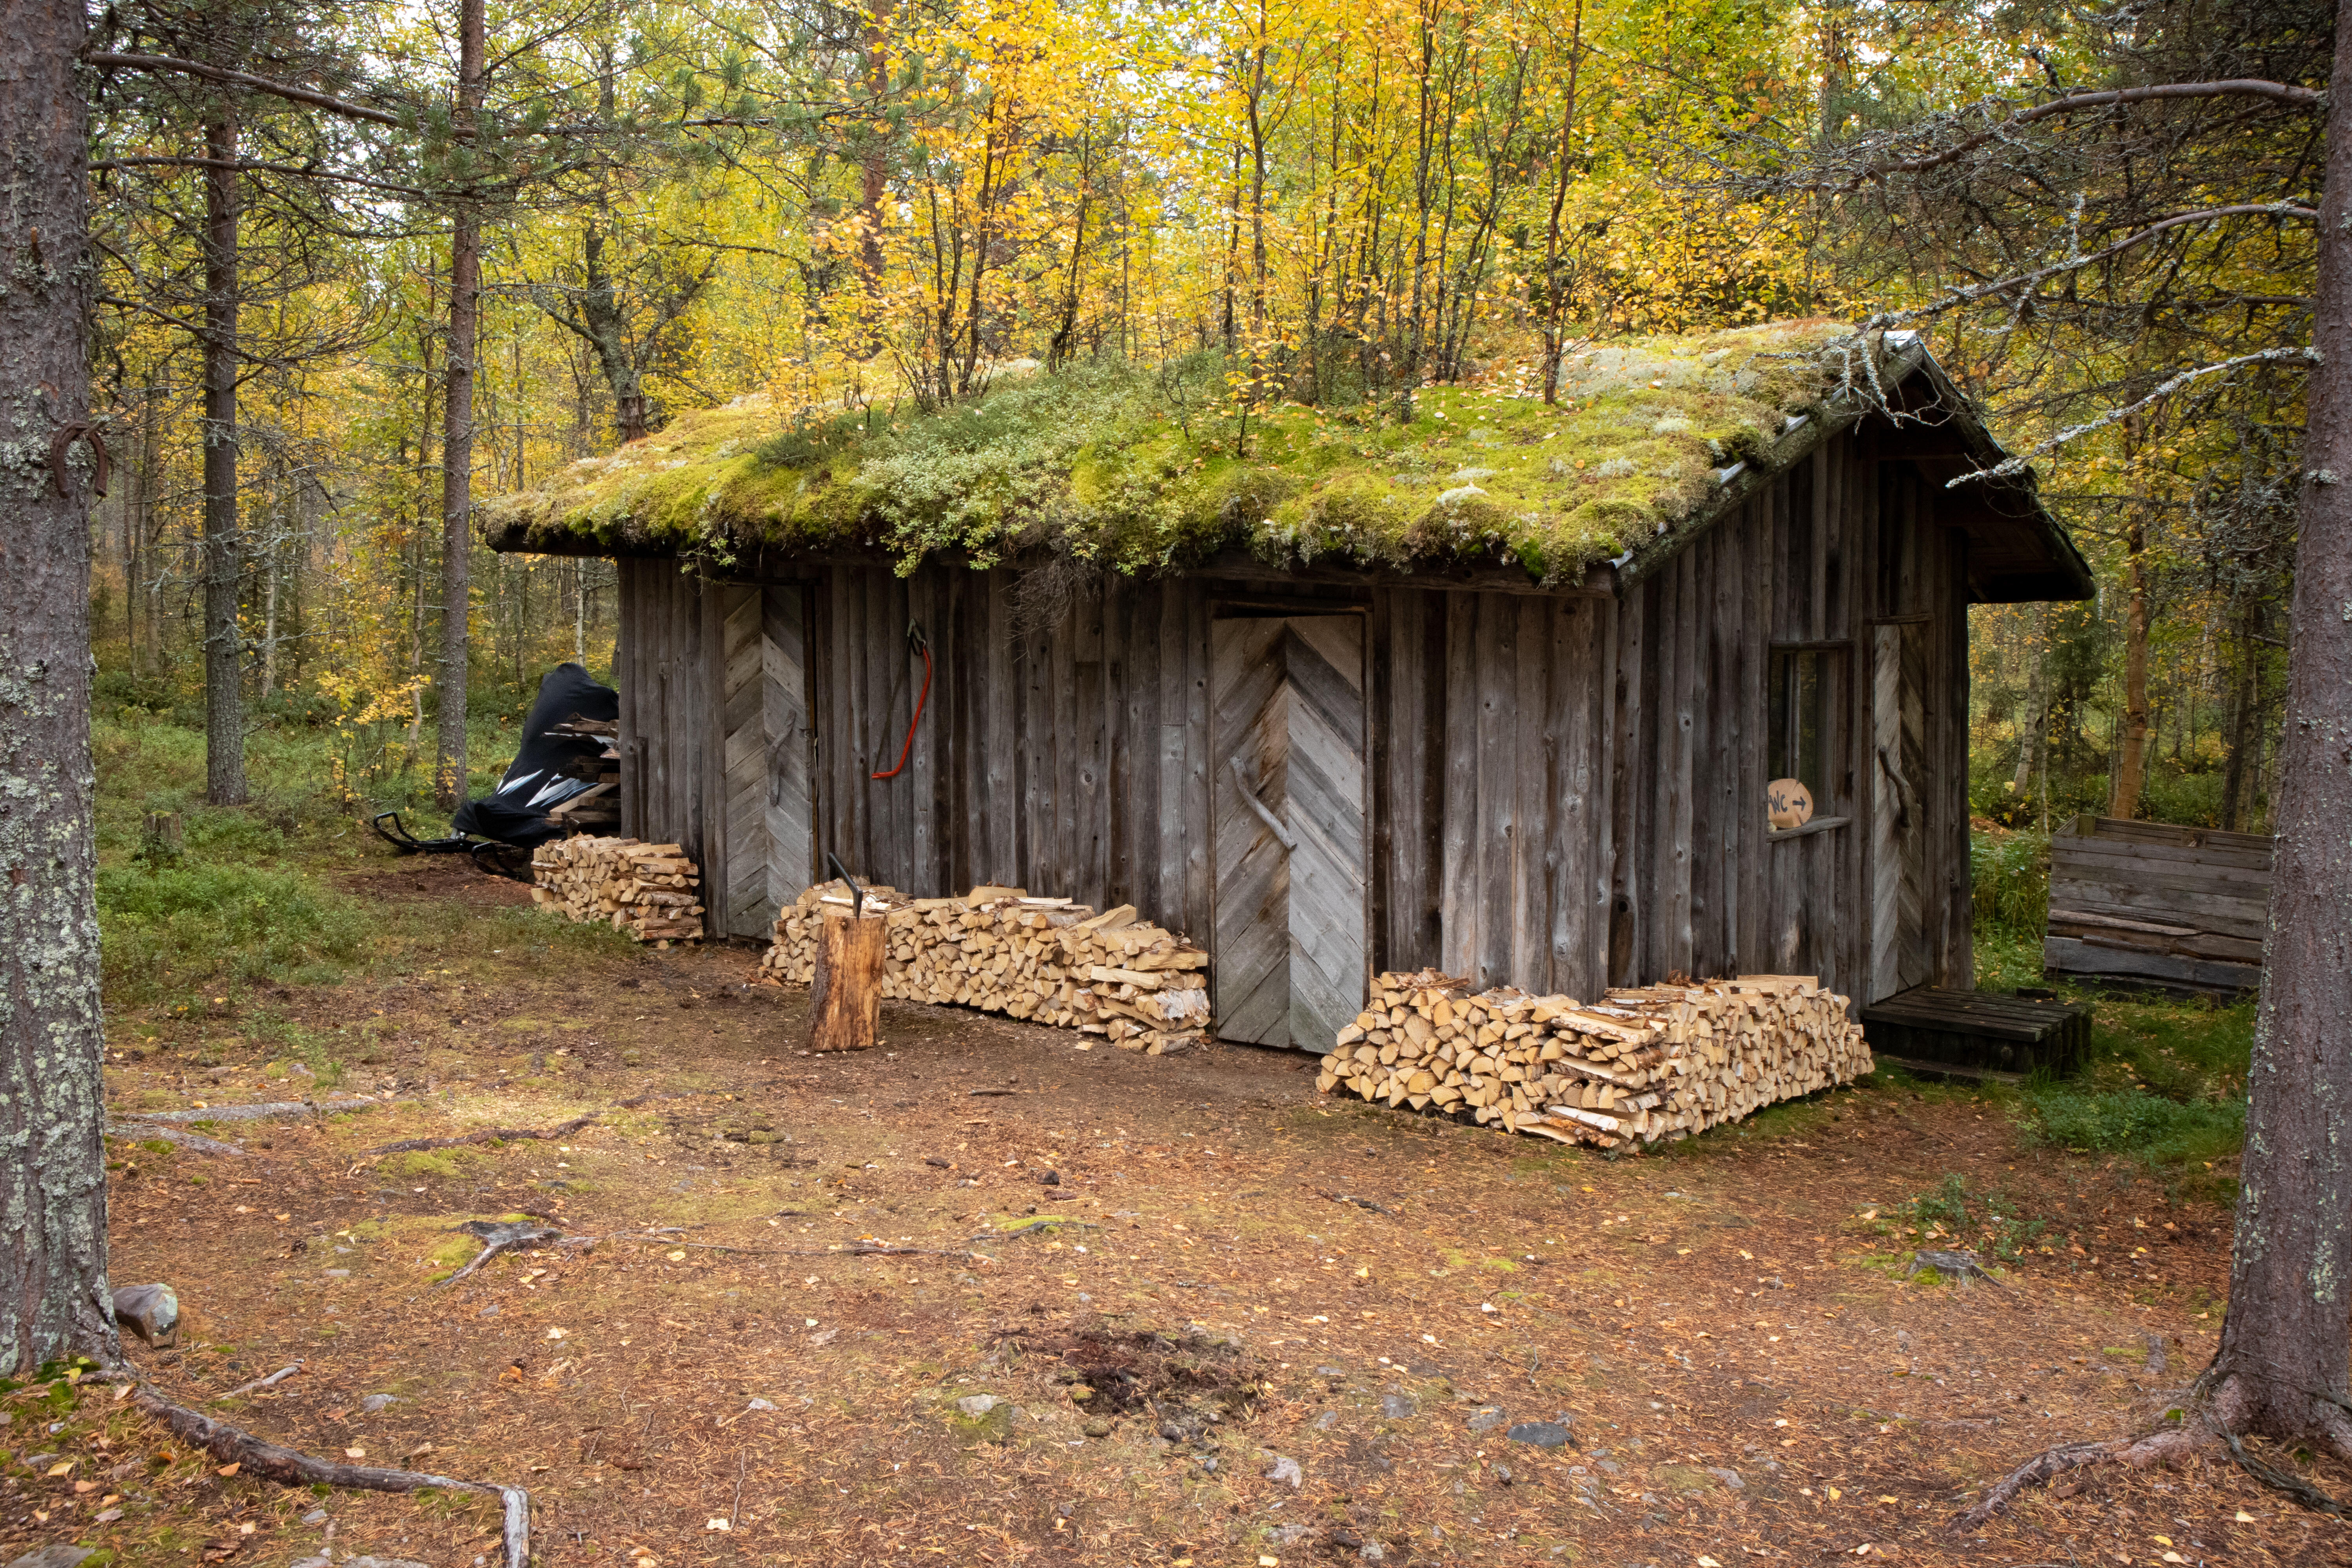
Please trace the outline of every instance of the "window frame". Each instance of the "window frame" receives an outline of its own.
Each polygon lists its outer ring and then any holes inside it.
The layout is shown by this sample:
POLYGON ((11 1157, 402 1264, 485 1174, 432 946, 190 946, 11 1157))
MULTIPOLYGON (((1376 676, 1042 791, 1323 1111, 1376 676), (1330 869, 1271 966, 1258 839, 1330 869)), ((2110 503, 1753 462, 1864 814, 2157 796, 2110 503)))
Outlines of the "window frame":
POLYGON ((1798 777, 1813 795, 1814 816, 1805 825, 1790 829, 1765 828, 1769 838, 1796 837, 1844 826, 1852 821, 1853 700, 1857 643, 1852 638, 1774 640, 1768 644, 1764 722, 1767 778, 1798 777), (1798 722, 1790 683, 1799 658, 1818 660, 1814 686, 1813 760, 1822 778, 1807 778, 1801 769, 1806 742, 1793 728, 1798 722))

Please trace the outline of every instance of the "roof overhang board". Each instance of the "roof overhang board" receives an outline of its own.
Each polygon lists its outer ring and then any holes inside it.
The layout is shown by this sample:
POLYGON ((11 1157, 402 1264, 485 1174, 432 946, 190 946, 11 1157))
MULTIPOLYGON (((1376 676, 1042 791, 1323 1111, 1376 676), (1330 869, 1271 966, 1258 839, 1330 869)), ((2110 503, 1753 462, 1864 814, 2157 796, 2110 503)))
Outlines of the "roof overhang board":
POLYGON ((1914 335, 1882 365, 1875 396, 1860 395, 1825 414, 1794 421, 1766 460, 1724 470, 1718 493, 1701 518, 1629 552, 1616 562, 1621 587, 1638 583, 1740 509, 1752 494, 1836 437, 1870 419, 1885 433, 1879 460, 1910 462, 1938 492, 1938 517, 1969 537, 1969 584, 1972 603, 2010 603, 2089 599, 2096 592, 2089 567, 2064 531, 2039 500, 2031 471, 1992 479, 1964 479, 1997 466, 2010 457, 1979 420, 1973 406, 1914 335))

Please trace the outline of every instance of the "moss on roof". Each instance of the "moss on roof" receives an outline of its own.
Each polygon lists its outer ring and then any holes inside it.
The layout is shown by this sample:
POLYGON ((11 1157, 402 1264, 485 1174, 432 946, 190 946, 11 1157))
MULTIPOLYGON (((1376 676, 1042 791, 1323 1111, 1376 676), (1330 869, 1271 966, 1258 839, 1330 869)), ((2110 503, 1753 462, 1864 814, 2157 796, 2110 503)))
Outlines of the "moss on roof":
POLYGON ((1014 552, 1052 547, 1129 574, 1182 566, 1237 545, 1280 564, 1315 561, 1403 570, 1417 562, 1517 562, 1536 577, 1563 576, 1702 517, 1722 467, 1763 458, 1792 416, 1819 409, 1847 372, 1853 334, 1839 323, 1808 321, 1690 336, 1615 340, 1580 351, 1566 366, 1560 406, 1474 386, 1429 388, 1404 426, 1371 408, 1335 410, 1285 405, 1252 419, 1244 458, 1214 372, 1093 367, 1011 381, 974 403, 927 415, 847 416, 820 426, 792 426, 761 395, 681 416, 661 433, 563 469, 537 489, 485 504, 483 524, 504 549, 703 553, 723 563, 745 552, 854 546, 888 551, 908 568, 933 551, 961 552, 982 566, 1014 552))

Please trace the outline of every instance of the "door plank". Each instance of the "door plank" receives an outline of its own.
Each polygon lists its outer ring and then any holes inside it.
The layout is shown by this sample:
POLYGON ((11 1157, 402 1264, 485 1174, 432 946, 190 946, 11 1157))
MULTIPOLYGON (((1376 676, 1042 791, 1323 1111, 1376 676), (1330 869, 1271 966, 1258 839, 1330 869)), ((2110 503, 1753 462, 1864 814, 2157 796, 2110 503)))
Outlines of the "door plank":
POLYGON ((1289 868, 1282 845, 1249 805, 1234 764, 1269 810, 1279 811, 1287 736, 1283 716, 1287 691, 1278 671, 1283 623, 1269 619, 1218 619, 1211 625, 1211 707, 1216 765, 1210 782, 1214 865, 1213 1009, 1223 1037, 1268 1045, 1288 1044, 1289 985, 1286 933, 1289 868))

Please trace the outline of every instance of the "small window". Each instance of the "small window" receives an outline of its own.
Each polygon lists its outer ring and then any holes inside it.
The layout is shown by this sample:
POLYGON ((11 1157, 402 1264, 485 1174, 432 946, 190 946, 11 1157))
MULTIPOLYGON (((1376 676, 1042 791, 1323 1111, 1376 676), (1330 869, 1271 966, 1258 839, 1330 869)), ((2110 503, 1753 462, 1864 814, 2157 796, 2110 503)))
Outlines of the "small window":
POLYGON ((1811 796, 1814 818, 1844 815, 1847 781, 1845 731, 1847 721, 1850 649, 1841 647, 1780 647, 1771 652, 1769 680, 1769 718, 1768 764, 1770 780, 1795 779, 1803 784, 1811 796))

